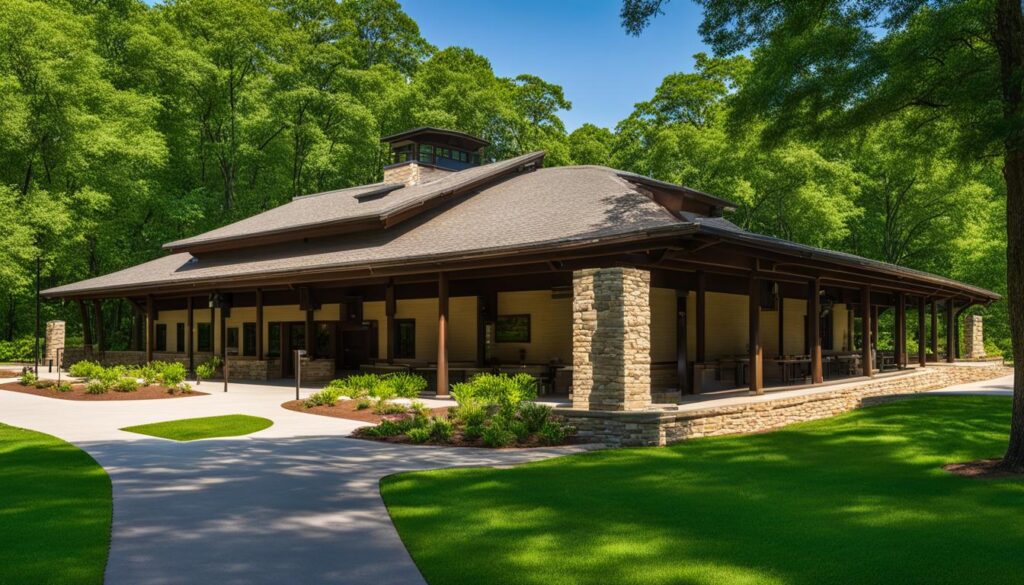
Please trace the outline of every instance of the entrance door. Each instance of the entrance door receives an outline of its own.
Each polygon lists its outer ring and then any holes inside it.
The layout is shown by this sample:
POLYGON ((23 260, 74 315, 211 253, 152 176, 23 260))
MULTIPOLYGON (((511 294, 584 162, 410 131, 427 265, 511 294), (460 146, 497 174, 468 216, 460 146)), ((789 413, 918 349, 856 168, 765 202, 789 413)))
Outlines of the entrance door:
POLYGON ((295 373, 295 359, 294 350, 305 349, 305 322, 291 322, 281 324, 285 331, 284 336, 284 346, 282 349, 282 370, 283 377, 294 377, 295 373))
POLYGON ((369 352, 369 345, 368 341, 369 333, 367 329, 342 330, 342 347, 340 363, 341 368, 347 370, 358 370, 360 365, 368 363, 370 357, 369 352))

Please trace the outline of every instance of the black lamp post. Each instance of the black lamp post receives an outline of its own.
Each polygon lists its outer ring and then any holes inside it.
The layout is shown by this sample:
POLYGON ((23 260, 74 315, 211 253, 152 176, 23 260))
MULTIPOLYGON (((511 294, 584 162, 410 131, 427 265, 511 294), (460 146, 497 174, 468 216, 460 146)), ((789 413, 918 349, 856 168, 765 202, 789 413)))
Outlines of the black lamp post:
POLYGON ((306 355, 306 351, 302 349, 296 349, 295 352, 296 384, 295 391, 296 389, 295 399, 298 400, 300 399, 300 390, 301 368, 301 358, 306 355))
POLYGON ((34 353, 34 370, 37 377, 39 373, 39 347, 41 299, 40 294, 40 283, 41 261, 41 256, 37 255, 36 270, 36 303, 35 326, 34 353))

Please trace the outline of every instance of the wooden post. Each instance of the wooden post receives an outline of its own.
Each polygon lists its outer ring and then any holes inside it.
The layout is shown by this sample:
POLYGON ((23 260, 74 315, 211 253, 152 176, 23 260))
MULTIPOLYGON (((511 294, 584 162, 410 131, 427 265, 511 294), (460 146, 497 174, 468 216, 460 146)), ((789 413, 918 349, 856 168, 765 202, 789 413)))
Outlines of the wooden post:
POLYGON ((947 363, 955 363, 956 352, 954 331, 956 327, 954 308, 954 303, 953 299, 948 299, 946 305, 946 359, 947 363))
POLYGON ((780 293, 778 315, 778 349, 777 353, 780 358, 785 355, 785 315, 784 311, 785 299, 781 292, 781 286, 780 289, 780 293))
POLYGON ((256 301, 255 316, 256 320, 255 327, 255 345, 256 361, 264 361, 264 302, 262 289, 256 289, 256 301))
POLYGON ((438 320, 438 327, 436 392, 438 396, 447 396, 449 387, 448 354, 447 344, 449 301, 449 284, 447 274, 443 272, 438 274, 438 305, 439 309, 438 320))
POLYGON ((195 371, 194 356, 194 298, 190 295, 187 299, 186 345, 188 360, 188 367, 190 373, 195 371))
POLYGON ((90 318, 88 309, 84 301, 80 300, 78 302, 80 311, 83 333, 83 346, 86 351, 92 351, 92 338, 90 318))
POLYGON ((227 369, 226 362, 227 355, 226 342, 226 320, 225 307, 221 306, 218 311, 219 317, 219 333, 221 357, 222 363, 224 364, 225 378, 227 377, 226 370, 227 369))
POLYGON ((146 363, 153 361, 153 353, 155 342, 155 308, 152 296, 147 296, 146 303, 146 363))
POLYGON ((94 299, 93 302, 94 315, 95 319, 96 343, 96 350, 101 353, 105 350, 104 330, 103 325, 102 305, 100 299, 94 299))
POLYGON ((395 354, 395 345, 396 341, 395 322, 396 306, 395 289, 393 283, 389 282, 385 288, 386 340, 386 359, 389 364, 393 362, 395 354))
POLYGON ((878 305, 873 305, 872 308, 871 324, 872 328, 871 335, 871 340, 877 350, 878 339, 879 323, 879 309, 878 305))
POLYGON ((816 278, 810 281, 808 289, 808 308, 807 312, 810 332, 811 370, 812 384, 819 384, 823 382, 821 331, 820 306, 820 280, 816 278))
POLYGON ((925 331, 926 327, 925 306, 925 297, 919 297, 918 302, 918 361, 920 367, 926 367, 926 340, 925 331))
POLYGON ((748 382, 750 391, 756 394, 763 394, 763 350, 760 339, 760 281, 756 276, 756 272, 749 277, 749 292, 748 296, 749 318, 749 357, 748 382))
POLYGON ((695 360, 697 364, 703 364, 706 360, 706 274, 702 271, 697 271, 696 312, 696 335, 695 360))
POLYGON ((861 291, 862 337, 862 372, 864 376, 870 377, 874 377, 874 370, 872 360, 872 349, 873 341, 872 337, 873 325, 872 321, 873 313, 871 302, 871 291, 870 287, 863 287, 861 291))
POLYGON ((689 383, 689 379, 687 351, 687 328, 686 315, 688 291, 684 290, 676 290, 676 363, 678 387, 681 393, 690 393, 692 388, 689 383))
POLYGON ((902 369, 906 367, 905 351, 906 343, 906 321, 905 300, 903 292, 896 293, 896 305, 894 331, 894 340, 897 368, 902 369))
POLYGON ((216 348, 216 330, 215 307, 214 297, 211 297, 209 310, 210 310, 209 320, 210 324, 209 333, 210 337, 209 341, 211 357, 216 356, 217 355, 216 348))
POLYGON ((854 348, 854 331, 855 327, 854 314, 854 309, 849 303, 846 305, 848 318, 847 329, 847 349, 852 352, 854 348))
POLYGON ((307 308, 305 316, 305 338, 306 354, 311 361, 316 359, 317 357, 315 349, 315 340, 314 329, 315 325, 314 320, 314 310, 311 308, 307 308))
POLYGON ((931 352, 937 362, 938 360, 938 322, 937 301, 933 298, 931 301, 931 329, 930 333, 931 339, 931 352))

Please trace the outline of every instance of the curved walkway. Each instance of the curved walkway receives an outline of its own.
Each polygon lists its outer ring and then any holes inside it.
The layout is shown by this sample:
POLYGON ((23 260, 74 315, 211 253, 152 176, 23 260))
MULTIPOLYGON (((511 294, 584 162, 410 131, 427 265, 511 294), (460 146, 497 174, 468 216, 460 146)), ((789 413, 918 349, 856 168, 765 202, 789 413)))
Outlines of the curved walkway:
POLYGON ((214 393, 208 396, 153 401, 93 402, 61 400, 0 391, 0 422, 52 434, 73 443, 90 453, 107 471, 113 483, 114 521, 106 583, 135 585, 190 583, 242 584, 259 583, 336 583, 415 584, 424 582, 391 523, 378 491, 379 478, 396 472, 454 466, 506 465, 580 451, 582 447, 499 451, 393 445, 352 439, 345 436, 362 423, 283 410, 280 404, 294 397, 294 389, 285 385, 233 384, 225 395, 220 385, 206 383, 198 389, 214 393), (119 431, 124 426, 182 418, 239 413, 273 419, 274 426, 249 436, 180 443, 119 431))

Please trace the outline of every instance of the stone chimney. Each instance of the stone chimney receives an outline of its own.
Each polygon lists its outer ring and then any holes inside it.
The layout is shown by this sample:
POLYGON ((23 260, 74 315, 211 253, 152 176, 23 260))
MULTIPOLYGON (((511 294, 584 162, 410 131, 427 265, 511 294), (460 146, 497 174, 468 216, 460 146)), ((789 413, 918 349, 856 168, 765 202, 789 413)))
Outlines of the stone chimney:
POLYGON ((983 318, 979 315, 966 315, 964 323, 965 345, 965 359, 979 359, 985 357, 985 353, 983 335, 983 318))
POLYGON ((412 186, 432 181, 455 171, 453 171, 426 164, 421 164, 415 161, 408 161, 391 165, 384 168, 384 183, 401 183, 407 186, 412 186))
POLYGON ((52 362, 54 365, 58 365, 58 351, 63 351, 65 344, 65 321, 55 320, 46 322, 45 341, 45 348, 44 363, 48 363, 52 362))

